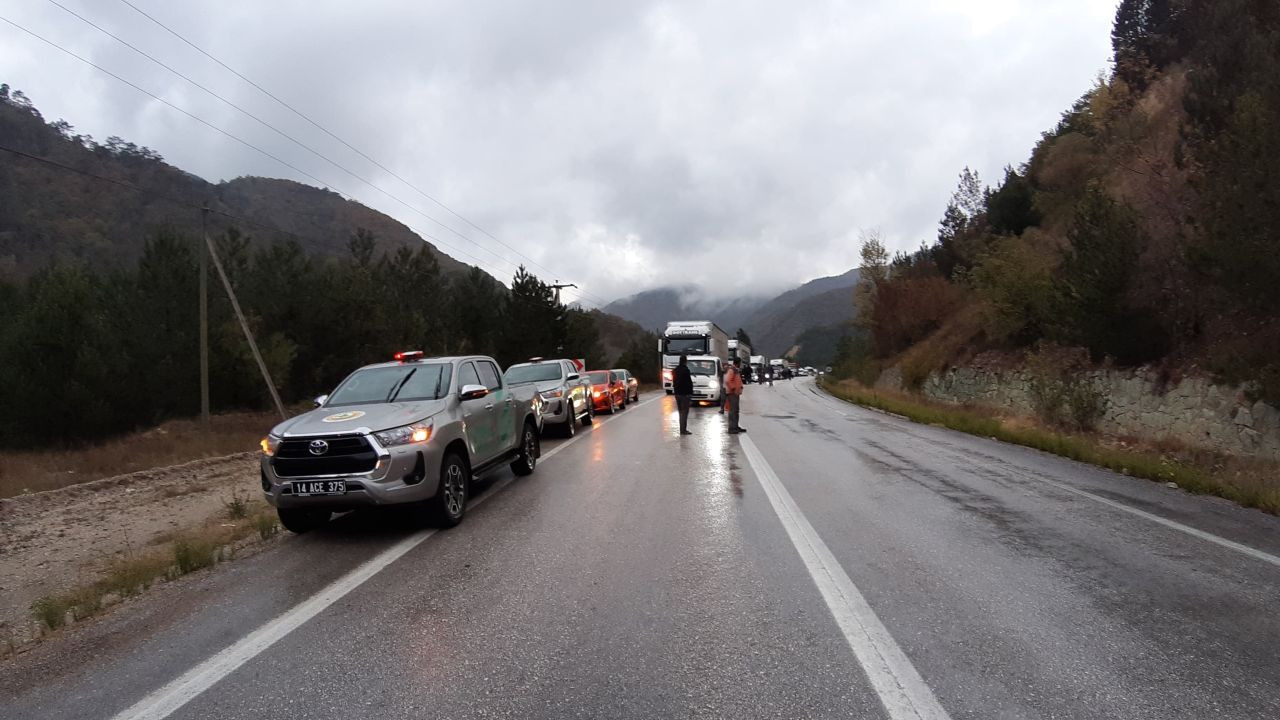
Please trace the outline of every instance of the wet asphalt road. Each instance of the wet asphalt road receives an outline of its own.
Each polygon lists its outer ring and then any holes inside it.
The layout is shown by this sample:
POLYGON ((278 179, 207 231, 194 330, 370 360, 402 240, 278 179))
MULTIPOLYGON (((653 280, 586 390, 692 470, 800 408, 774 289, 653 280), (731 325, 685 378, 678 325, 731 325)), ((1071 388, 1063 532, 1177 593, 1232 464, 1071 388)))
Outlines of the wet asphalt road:
POLYGON ((172 584, 0 667, 0 718, 111 718, 128 709, 145 709, 154 692, 300 605, 393 547, 411 548, 258 652, 239 655, 172 709, 173 718, 560 718, 863 718, 912 717, 911 705, 885 688, 883 667, 865 648, 900 650, 910 681, 898 695, 934 700, 946 718, 1270 718, 1280 711, 1280 519, 1005 444, 911 423, 840 403, 800 380, 749 389, 744 404, 745 437, 729 436, 714 409, 694 410, 691 437, 675 436, 671 398, 651 397, 571 441, 548 440, 545 460, 531 478, 513 479, 506 469, 489 479, 462 527, 425 536, 399 516, 351 514, 321 533, 289 538, 263 553, 172 584), (845 613, 829 596, 846 581, 874 618, 845 613), (850 622, 882 628, 887 641, 846 634, 850 622))

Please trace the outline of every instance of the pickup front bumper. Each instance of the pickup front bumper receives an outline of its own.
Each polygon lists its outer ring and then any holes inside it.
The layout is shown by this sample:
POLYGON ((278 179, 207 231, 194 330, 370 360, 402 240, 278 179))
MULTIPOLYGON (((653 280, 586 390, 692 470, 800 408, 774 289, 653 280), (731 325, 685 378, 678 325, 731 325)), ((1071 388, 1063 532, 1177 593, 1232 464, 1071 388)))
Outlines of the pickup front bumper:
POLYGON ((266 500, 276 508, 328 507, 336 511, 363 506, 392 505, 422 501, 434 496, 439 487, 439 472, 443 458, 443 444, 431 438, 423 442, 383 448, 371 433, 349 433, 340 435, 319 435, 300 437, 288 437, 281 441, 274 457, 262 456, 260 463, 261 485, 266 500), (294 483, 322 481, 343 480, 347 490, 340 494, 321 494, 301 495, 295 492, 294 483), (327 444, 326 453, 312 454, 312 441, 323 441, 327 444))

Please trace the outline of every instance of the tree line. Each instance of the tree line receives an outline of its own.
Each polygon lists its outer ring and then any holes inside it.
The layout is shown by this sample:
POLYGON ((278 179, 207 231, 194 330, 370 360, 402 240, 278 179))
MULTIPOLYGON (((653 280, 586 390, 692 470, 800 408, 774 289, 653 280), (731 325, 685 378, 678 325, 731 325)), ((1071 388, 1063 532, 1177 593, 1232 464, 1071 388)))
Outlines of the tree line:
MULTIPOLYGON (((561 304, 547 283, 520 267, 508 289, 477 268, 444 275, 434 254, 427 247, 380 252, 374 234, 360 228, 351 237, 345 259, 310 255, 292 238, 261 244, 232 226, 215 237, 217 250, 277 388, 286 402, 299 402, 327 391, 359 365, 389 359, 396 350, 420 349, 431 355, 474 353, 492 355, 505 366, 535 356, 584 358, 591 367, 627 366, 644 381, 657 380, 656 336, 622 329, 633 336, 619 359, 605 357, 600 328, 610 317, 561 304)), ((23 281, 0 281, 0 443, 8 447, 61 445, 102 438, 199 412, 198 240, 167 229, 148 238, 135 268, 105 269, 76 262, 53 263, 23 281)), ((209 315, 211 405, 215 411, 269 407, 268 396, 228 300, 210 266, 209 315)))
POLYGON ((1280 324, 1275 313, 1280 295, 1280 185, 1275 168, 1280 142, 1280 4, 1238 0, 1122 0, 1113 28, 1114 67, 1045 133, 1025 165, 1008 169, 994 188, 966 168, 939 223, 938 235, 914 252, 890 256, 877 236, 863 242, 863 279, 855 298, 860 318, 838 347, 839 372, 871 380, 886 365, 898 362, 908 385, 921 383, 931 370, 982 349, 1078 348, 1095 363, 1175 369, 1198 364, 1226 381, 1251 383, 1261 397, 1280 402, 1280 324))

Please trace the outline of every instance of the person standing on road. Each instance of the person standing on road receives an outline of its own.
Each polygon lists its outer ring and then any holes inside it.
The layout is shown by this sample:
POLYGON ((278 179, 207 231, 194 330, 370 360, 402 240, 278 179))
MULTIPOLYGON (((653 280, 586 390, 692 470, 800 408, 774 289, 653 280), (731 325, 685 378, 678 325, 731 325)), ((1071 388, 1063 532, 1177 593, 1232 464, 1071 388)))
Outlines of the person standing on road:
POLYGON ((693 386, 691 374, 688 367, 686 355, 681 355, 673 374, 673 392, 675 396, 679 419, 679 429, 681 435, 691 435, 687 428, 688 417, 693 393, 693 386))
MULTIPOLYGON (((727 394, 722 390, 720 394, 719 411, 721 415, 725 414, 728 401, 727 394)), ((721 364, 718 371, 718 380, 722 389, 724 386, 724 378, 727 370, 727 366, 721 364)))
POLYGON ((744 387, 740 368, 741 358, 734 358, 732 365, 726 370, 723 386, 729 408, 728 412, 729 434, 735 434, 747 431, 739 425, 740 411, 740 402, 744 387))

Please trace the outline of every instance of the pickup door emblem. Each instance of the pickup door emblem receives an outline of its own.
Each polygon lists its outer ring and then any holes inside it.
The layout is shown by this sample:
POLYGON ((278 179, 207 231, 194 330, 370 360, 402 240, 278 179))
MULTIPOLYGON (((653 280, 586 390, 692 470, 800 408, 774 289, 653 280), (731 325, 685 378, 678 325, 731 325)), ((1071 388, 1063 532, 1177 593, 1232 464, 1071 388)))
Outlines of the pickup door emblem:
POLYGON ((310 442, 309 445, 309 452, 314 455, 323 455, 328 452, 329 446, 326 441, 317 439, 310 442))

